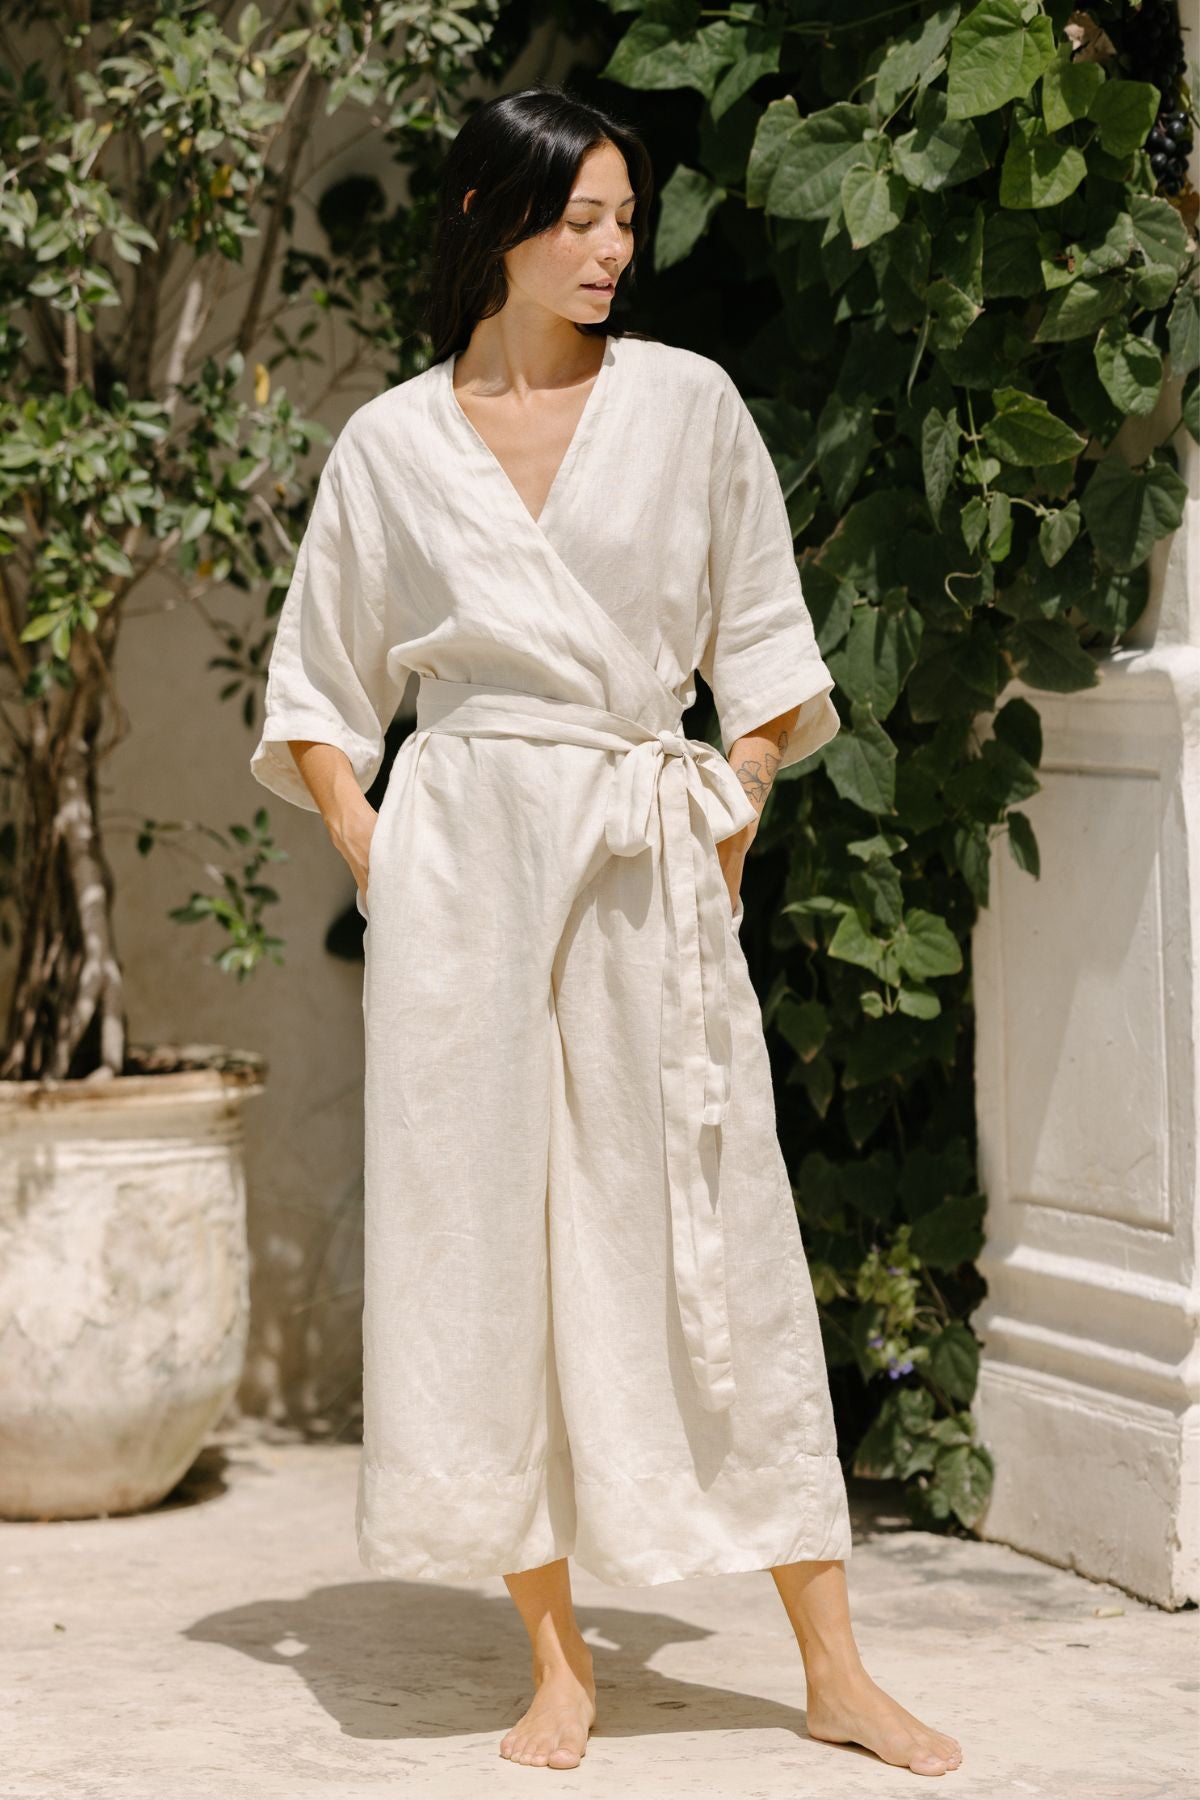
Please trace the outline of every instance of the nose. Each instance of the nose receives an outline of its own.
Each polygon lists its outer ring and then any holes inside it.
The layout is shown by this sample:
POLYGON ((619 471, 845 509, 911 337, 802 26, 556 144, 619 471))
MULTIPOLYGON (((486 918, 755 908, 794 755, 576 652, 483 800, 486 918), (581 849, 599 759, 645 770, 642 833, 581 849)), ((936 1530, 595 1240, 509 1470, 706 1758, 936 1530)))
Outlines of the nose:
POLYGON ((620 268, 627 259, 627 250, 622 229, 618 222, 614 219, 609 222, 609 230, 600 253, 600 259, 607 268, 620 268))

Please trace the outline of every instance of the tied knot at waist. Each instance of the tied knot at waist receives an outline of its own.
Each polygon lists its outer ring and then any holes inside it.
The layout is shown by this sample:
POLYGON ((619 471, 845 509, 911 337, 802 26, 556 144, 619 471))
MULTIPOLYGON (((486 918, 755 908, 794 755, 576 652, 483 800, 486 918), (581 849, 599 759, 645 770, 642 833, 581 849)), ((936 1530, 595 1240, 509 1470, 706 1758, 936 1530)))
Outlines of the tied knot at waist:
POLYGON ((758 813, 724 756, 706 742, 685 737, 678 728, 683 711, 667 728, 651 726, 604 709, 483 684, 434 680, 421 676, 416 728, 468 736, 517 736, 533 741, 576 744, 619 753, 611 773, 605 815, 605 846, 624 858, 659 847, 668 942, 663 975, 661 1076, 674 1266, 682 1329, 703 1405, 714 1412, 730 1405, 734 1396, 730 1337, 724 1286, 724 1243, 711 1155, 703 1154, 699 1126, 720 1126, 729 1107, 732 1067, 732 1026, 729 1012, 727 958, 732 933, 729 895, 715 845, 755 820, 758 813))
POLYGON ((713 843, 750 822, 755 812, 726 759, 704 741, 689 739, 679 731, 663 729, 629 745, 612 775, 604 836, 609 849, 616 855, 632 855, 656 843, 655 811, 664 778, 671 778, 670 763, 674 758, 685 791, 692 796, 707 821, 713 843))

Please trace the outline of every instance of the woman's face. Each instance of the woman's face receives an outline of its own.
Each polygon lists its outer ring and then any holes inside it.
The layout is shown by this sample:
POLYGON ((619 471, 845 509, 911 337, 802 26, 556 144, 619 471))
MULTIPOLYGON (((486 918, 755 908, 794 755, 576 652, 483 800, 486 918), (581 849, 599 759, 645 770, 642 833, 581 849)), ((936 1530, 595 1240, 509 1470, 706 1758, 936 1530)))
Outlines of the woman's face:
POLYGON ((587 153, 581 162, 562 218, 547 230, 522 242, 504 258, 510 305, 514 298, 575 322, 590 323, 606 319, 617 283, 634 252, 634 197, 623 155, 608 141, 587 153))

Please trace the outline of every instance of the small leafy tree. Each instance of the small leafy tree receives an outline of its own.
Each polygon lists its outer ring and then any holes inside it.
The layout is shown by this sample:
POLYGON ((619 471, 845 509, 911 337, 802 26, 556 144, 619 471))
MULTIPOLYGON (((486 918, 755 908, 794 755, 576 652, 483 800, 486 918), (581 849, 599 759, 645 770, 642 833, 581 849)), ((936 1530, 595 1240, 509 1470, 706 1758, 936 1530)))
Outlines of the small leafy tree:
POLYGON ((808 1116, 780 1115, 840 1406, 860 1473, 904 1479, 914 1518, 969 1527, 981 1517, 993 1470, 970 1413, 979 1347, 965 1322, 976 1305, 985 1198, 976 1187, 969 946, 997 840, 1035 877, 1039 850, 1022 803, 1039 789, 1040 719, 1025 698, 1002 698, 1010 679, 1060 694, 1094 685, 1098 661, 1145 609, 1151 547, 1180 523, 1186 490, 1167 440, 1180 425, 1176 402, 1161 443, 1135 461, 1116 442, 1122 426, 1157 407, 1168 367, 1193 437, 1197 423, 1196 194, 1184 178, 1193 117, 1174 5, 1106 0, 1077 13, 1069 0, 985 0, 976 5, 800 0, 705 9, 695 0, 610 0, 625 32, 601 74, 634 90, 692 92, 692 111, 672 99, 671 157, 655 239, 662 332, 730 361, 778 463, 820 646, 838 685, 842 732, 775 786, 747 877, 777 903, 750 905, 744 930, 786 1090, 808 1097, 808 1116))
MULTIPOLYGON (((427 175, 454 129, 449 103, 486 46, 498 0, 287 0, 275 6, 70 0, 10 8, 0 51, 0 227, 8 244, 0 281, 0 749, 9 800, 0 839, 0 927, 15 952, 15 982, 0 1068, 3 1079, 119 1074, 128 1060, 122 977, 111 933, 112 882, 105 855, 96 771, 119 731, 113 660, 130 597, 151 577, 171 583, 195 608, 220 587, 266 596, 268 619, 282 602, 310 495, 297 473, 307 450, 329 433, 298 414, 273 372, 298 358, 324 363, 334 389, 369 350, 399 380, 419 357, 413 280, 427 175), (383 217, 376 191, 339 210, 329 258, 289 252, 301 152, 316 123, 349 108, 409 166, 417 199, 401 219, 383 217), (204 342, 233 271, 246 266, 245 296, 220 343, 204 342), (336 315, 351 329, 353 350, 341 367, 310 341, 336 315)), ((262 808, 252 824, 210 834, 242 867, 209 867, 215 891, 195 894, 176 918, 214 920, 226 935, 217 963, 242 977, 277 946, 262 918, 275 895, 262 876, 277 852, 262 808)), ((252 720, 271 638, 270 626, 209 620, 219 647, 211 662, 252 720)), ((148 850, 160 828, 148 820, 139 841, 148 850)))

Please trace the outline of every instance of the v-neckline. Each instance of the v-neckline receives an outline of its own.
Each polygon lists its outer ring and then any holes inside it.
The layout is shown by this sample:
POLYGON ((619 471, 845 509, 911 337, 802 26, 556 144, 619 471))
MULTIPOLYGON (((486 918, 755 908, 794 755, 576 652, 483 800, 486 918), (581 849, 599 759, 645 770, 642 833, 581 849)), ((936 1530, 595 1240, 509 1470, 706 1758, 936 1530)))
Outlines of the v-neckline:
POLYGON ((570 439, 553 477, 537 517, 529 510, 503 464, 475 426, 458 400, 453 379, 459 352, 452 352, 443 362, 445 386, 451 407, 501 478, 520 511, 529 524, 544 535, 544 524, 553 501, 578 453, 596 409, 595 401, 615 360, 614 346, 618 339, 607 334, 602 359, 570 439))

